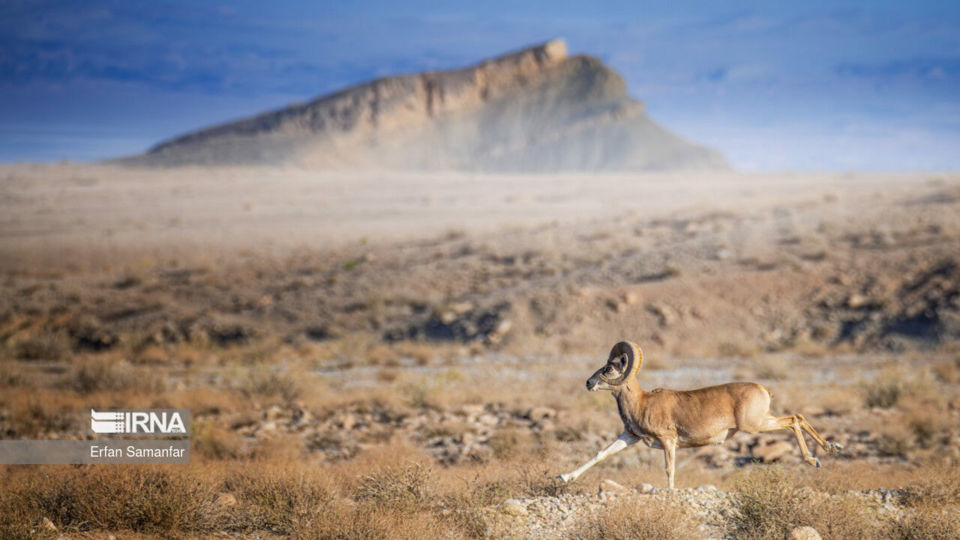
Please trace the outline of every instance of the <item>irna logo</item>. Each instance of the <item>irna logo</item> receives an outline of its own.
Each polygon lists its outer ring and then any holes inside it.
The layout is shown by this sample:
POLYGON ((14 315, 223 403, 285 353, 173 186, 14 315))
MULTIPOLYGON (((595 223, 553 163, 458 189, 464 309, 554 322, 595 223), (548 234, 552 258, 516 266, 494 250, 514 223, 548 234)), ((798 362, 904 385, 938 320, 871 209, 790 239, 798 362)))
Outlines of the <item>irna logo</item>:
POLYGON ((94 432, 100 434, 136 434, 159 435, 187 435, 185 420, 186 411, 174 409, 164 409, 125 411, 96 411, 91 408, 91 427, 94 432))

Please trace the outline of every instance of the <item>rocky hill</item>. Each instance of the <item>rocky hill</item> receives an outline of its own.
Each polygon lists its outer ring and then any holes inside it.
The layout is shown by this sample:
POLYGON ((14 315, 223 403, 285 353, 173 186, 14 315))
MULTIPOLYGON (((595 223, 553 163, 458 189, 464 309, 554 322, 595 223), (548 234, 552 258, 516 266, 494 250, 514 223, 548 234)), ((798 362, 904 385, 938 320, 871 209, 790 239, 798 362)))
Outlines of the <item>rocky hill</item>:
POLYGON ((388 77, 351 87, 315 100, 183 135, 155 146, 145 154, 120 160, 124 164, 163 166, 191 164, 228 165, 259 164, 293 164, 317 168, 377 168, 427 170, 544 171, 573 170, 654 170, 727 168, 724 158, 715 152, 682 139, 646 117, 643 104, 629 97, 622 77, 591 56, 568 56, 565 42, 557 40, 455 70, 388 77))

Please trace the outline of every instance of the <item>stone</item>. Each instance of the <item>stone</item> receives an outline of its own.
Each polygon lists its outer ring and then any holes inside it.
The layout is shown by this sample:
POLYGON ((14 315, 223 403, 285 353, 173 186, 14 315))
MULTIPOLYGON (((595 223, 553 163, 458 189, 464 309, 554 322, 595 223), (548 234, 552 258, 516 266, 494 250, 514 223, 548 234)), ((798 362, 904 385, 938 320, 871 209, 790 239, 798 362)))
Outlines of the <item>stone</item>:
POLYGON ((501 512, 513 516, 524 516, 528 514, 528 511, 525 505, 517 499, 508 499, 501 504, 500 507, 501 512))
POLYGON ((498 423, 498 419, 494 414, 486 413, 479 416, 476 420, 481 424, 487 426, 496 426, 498 423))
POLYGON ((483 413, 484 408, 480 405, 463 405, 460 410, 461 414, 470 417, 475 417, 483 413))
POLYGON ((818 531, 812 527, 808 526, 800 526, 802 527, 797 527, 789 531, 785 536, 785 540, 822 540, 822 538, 818 531))
POLYGON ((46 517, 42 518, 41 526, 46 530, 52 532, 57 532, 58 530, 55 524, 48 518, 46 517))
POLYGON ((655 488, 652 484, 648 483, 642 483, 636 487, 636 492, 643 494, 648 494, 653 492, 655 488))
POLYGON ((220 509, 226 509, 235 507, 238 503, 237 498, 233 494, 225 492, 221 492, 216 496, 215 501, 215 505, 220 509))
POLYGON ((275 405, 269 408, 266 414, 266 419, 270 421, 274 421, 278 419, 282 416, 284 412, 279 406, 275 405))
POLYGON ((530 410, 528 414, 529 418, 532 422, 538 422, 545 418, 551 418, 556 416, 556 412, 554 409, 546 407, 537 407, 530 410))
POLYGON ((870 299, 862 294, 854 293, 847 298, 846 302, 847 306, 851 309, 858 309, 867 305, 870 303, 870 299))
POLYGON ((760 459, 765 463, 769 463, 777 460, 788 454, 793 450, 795 446, 785 441, 779 441, 766 445, 758 445, 752 449, 752 455, 760 459))
POLYGON ((628 488, 610 479, 605 479, 600 483, 599 492, 606 494, 624 494, 630 492, 628 488))
POLYGON ((345 430, 350 430, 354 428, 358 422, 356 416, 350 413, 343 415, 340 421, 341 427, 345 430))
POLYGON ((712 484, 704 484, 697 487, 696 490, 701 491, 717 491, 718 488, 714 485, 712 484))

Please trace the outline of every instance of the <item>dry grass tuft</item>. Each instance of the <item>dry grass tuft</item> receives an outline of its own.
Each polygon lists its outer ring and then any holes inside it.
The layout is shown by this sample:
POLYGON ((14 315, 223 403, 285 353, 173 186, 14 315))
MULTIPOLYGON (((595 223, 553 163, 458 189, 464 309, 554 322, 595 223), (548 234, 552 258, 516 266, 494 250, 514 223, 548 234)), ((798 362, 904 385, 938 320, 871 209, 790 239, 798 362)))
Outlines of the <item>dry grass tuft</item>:
POLYGON ((72 349, 72 344, 70 339, 65 331, 59 331, 57 332, 45 332, 18 342, 14 348, 14 353, 17 358, 24 360, 59 360, 68 356, 72 349))
POLYGON ((254 368, 248 373, 247 377, 240 382, 240 391, 248 397, 256 396, 271 397, 278 397, 288 403, 295 401, 303 394, 303 387, 300 380, 290 372, 267 368, 254 368))
POLYGON ((811 526, 827 538, 876 538, 879 529, 870 509, 863 502, 848 496, 833 497, 816 491, 798 489, 795 482, 782 471, 775 468, 766 468, 750 472, 736 484, 736 511, 731 521, 733 537, 746 539, 781 538, 794 527, 811 526))
POLYGON ((648 538, 655 538, 668 540, 677 539, 699 538, 704 536, 696 519, 687 512, 663 502, 648 503, 633 499, 619 501, 596 516, 586 521, 568 536, 573 539, 592 540, 648 538))
POLYGON ((355 498, 358 502, 374 504, 378 506, 403 511, 412 512, 423 508, 430 496, 429 485, 432 472, 420 463, 409 463, 401 466, 387 466, 371 474, 362 477, 355 493, 355 498))
POLYGON ((907 510, 899 520, 888 519, 886 534, 887 538, 902 540, 931 540, 953 538, 960 538, 960 514, 955 507, 951 508, 937 505, 924 505, 907 510))
POLYGON ((904 383, 901 376, 890 371, 886 371, 878 375, 876 379, 862 384, 862 389, 864 393, 864 403, 866 407, 871 408, 875 407, 884 408, 890 408, 897 404, 900 398, 904 393, 904 383))
POLYGON ((191 445, 193 452, 206 458, 218 460, 237 459, 243 456, 243 444, 240 436, 233 432, 211 422, 202 422, 198 421, 192 426, 191 445))
POLYGON ((238 532, 268 531, 275 534, 300 536, 314 529, 331 516, 330 510, 334 499, 318 471, 265 466, 254 468, 247 468, 228 475, 223 486, 225 491, 236 496, 237 506, 227 516, 227 529, 238 532))
POLYGON ((152 467, 121 468, 52 466, 38 469, 6 470, 5 487, 1 495, 4 516, 0 521, 7 529, 0 532, 17 534, 16 527, 23 529, 35 526, 46 518, 61 530, 72 532, 95 530, 127 531, 168 536, 186 533, 205 533, 216 528, 216 515, 211 484, 170 468, 152 467))
POLYGON ((67 373, 62 382, 62 386, 83 394, 102 392, 131 391, 147 394, 156 394, 165 391, 165 383, 163 379, 144 370, 134 368, 125 362, 121 362, 102 357, 84 358, 67 373))

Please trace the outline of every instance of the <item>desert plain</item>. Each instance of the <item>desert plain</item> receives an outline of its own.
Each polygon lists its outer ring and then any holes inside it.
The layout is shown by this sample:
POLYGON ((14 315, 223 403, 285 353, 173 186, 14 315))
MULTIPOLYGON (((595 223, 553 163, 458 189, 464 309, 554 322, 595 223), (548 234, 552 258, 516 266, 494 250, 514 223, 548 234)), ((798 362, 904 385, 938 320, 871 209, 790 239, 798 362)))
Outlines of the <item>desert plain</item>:
POLYGON ((149 168, 64 163, 0 166, 0 432, 5 439, 90 438, 89 408, 169 407, 192 410, 190 466, 2 466, 0 473, 0 537, 9 538, 297 537, 302 538, 626 538, 630 537, 779 538, 806 525, 825 538, 944 538, 960 536, 960 179, 957 173, 747 173, 717 172, 504 174, 455 172, 313 171, 291 167, 205 167, 149 168), (840 455, 820 454, 820 470, 804 463, 791 433, 738 434, 721 446, 678 450, 677 489, 667 491, 661 451, 638 446, 607 459, 571 485, 554 479, 588 459, 621 432, 615 404, 608 394, 586 392, 584 382, 621 338, 643 347, 642 387, 685 389, 735 380, 754 380, 772 389, 774 413, 803 413, 825 438, 845 445, 840 455))

